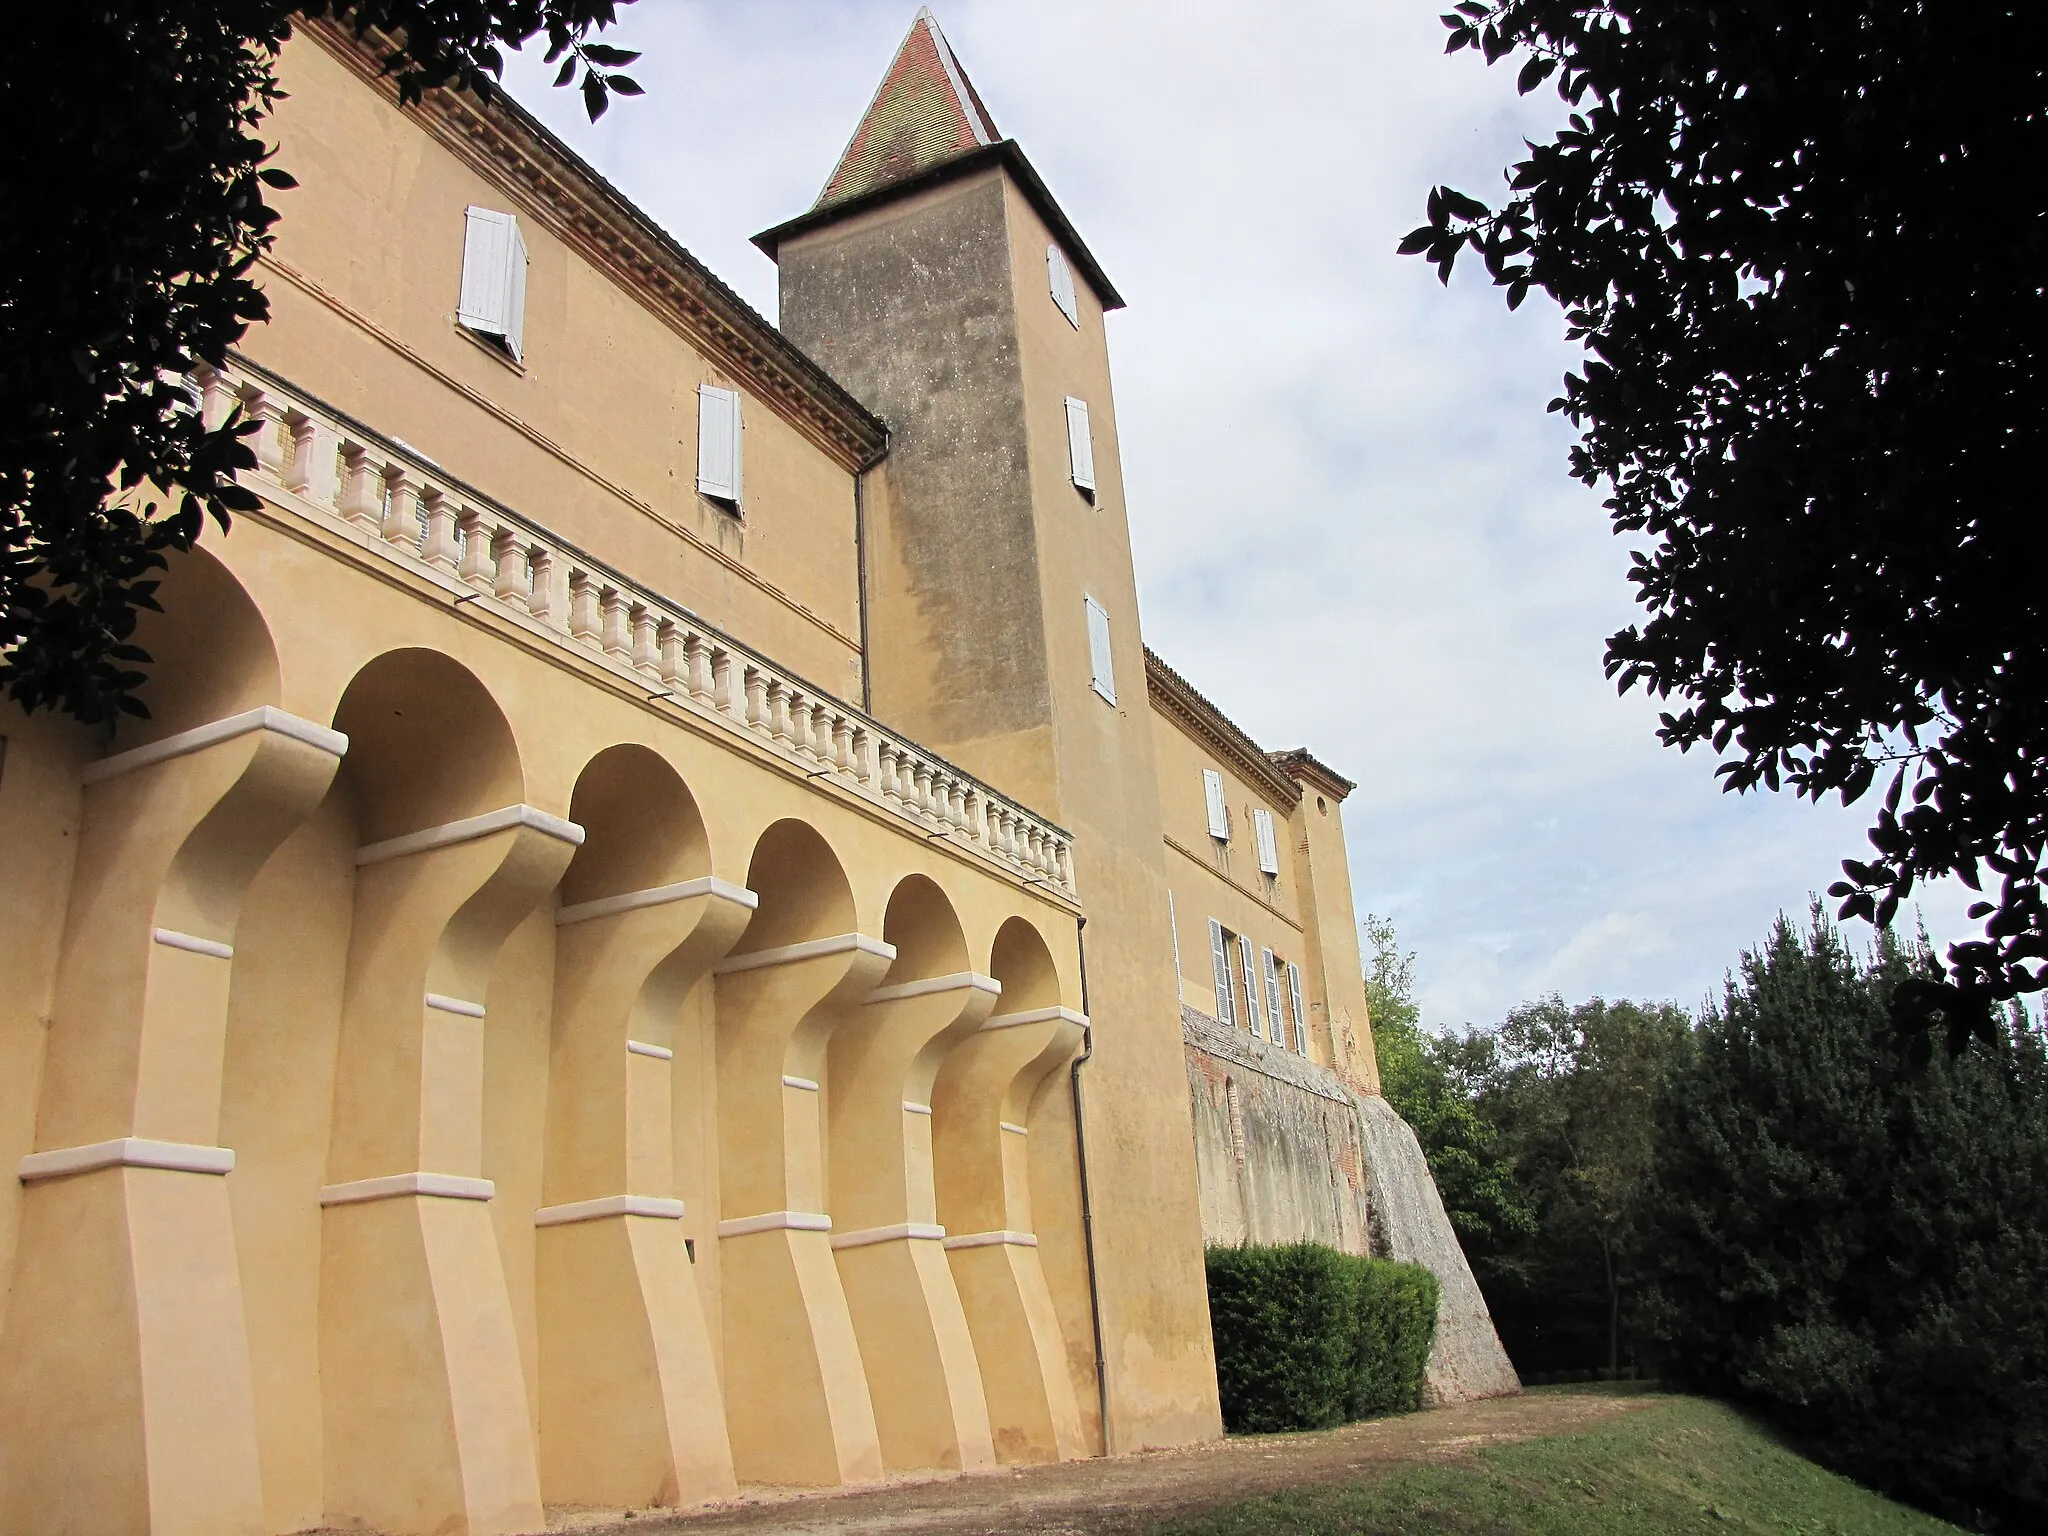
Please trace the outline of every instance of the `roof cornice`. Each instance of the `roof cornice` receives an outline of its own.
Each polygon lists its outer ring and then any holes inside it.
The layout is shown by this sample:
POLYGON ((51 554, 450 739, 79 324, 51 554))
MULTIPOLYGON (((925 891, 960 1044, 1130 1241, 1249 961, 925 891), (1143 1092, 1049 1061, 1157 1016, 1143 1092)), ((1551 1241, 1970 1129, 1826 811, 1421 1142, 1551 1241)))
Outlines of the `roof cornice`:
MULTIPOLYGON (((489 101, 449 88, 432 90, 406 112, 476 170, 524 195, 534 216, 845 467, 858 471, 885 454, 888 434, 883 422, 499 87, 489 101)), ((360 40, 351 28, 327 19, 299 20, 297 25, 390 102, 398 103, 398 89, 381 64, 393 45, 374 30, 360 40)))
POLYGON ((1093 289, 1105 312, 1123 308, 1126 304, 1014 139, 1006 139, 959 154, 924 170, 842 200, 816 208, 754 236, 753 243, 773 260, 783 244, 813 231, 896 200, 996 166, 1006 169, 1093 289))
POLYGON ((1145 651, 1148 692, 1153 703, 1239 773, 1244 779, 1290 813, 1303 795, 1300 784, 1285 772, 1240 729, 1147 646, 1145 651))
POLYGON ((1299 748, 1267 754, 1279 769, 1298 781, 1310 784, 1341 803, 1357 786, 1355 782, 1344 777, 1316 758, 1308 749, 1299 748))

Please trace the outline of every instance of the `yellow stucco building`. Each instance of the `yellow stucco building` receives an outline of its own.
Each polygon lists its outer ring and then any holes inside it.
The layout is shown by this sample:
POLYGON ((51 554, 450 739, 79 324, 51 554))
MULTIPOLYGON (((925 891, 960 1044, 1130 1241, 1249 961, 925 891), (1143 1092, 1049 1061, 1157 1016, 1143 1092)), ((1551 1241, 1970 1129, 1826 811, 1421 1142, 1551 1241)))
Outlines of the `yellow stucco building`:
POLYGON ((173 563, 145 629, 150 716, 106 733, 0 704, 0 1154, 19 1175, 0 1187, 0 1525, 15 1535, 253 1536, 327 1525, 409 1533, 534 1531, 546 1505, 688 1504, 754 1481, 822 1485, 1198 1441, 1220 1431, 1201 1259, 1210 1177, 1198 1179, 1195 1015, 1352 1092, 1375 1086, 1338 805, 1349 784, 1305 753, 1263 754, 1141 644, 1103 321, 1120 296, 1015 144, 1000 137, 930 17, 921 15, 816 208, 759 239, 781 266, 781 325, 772 327, 518 107, 441 93, 401 110, 372 53, 325 25, 304 26, 283 55, 278 158, 299 180, 263 274, 273 310, 223 372, 195 380, 196 409, 256 416, 260 509, 173 563))

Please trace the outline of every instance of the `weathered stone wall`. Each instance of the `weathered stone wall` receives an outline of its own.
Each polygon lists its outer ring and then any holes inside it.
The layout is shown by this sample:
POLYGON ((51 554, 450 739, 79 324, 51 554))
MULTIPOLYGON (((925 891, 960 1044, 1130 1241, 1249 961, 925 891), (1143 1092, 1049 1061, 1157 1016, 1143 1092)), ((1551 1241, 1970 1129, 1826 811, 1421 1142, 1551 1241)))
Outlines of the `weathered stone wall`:
POLYGON ((1270 1046, 1184 1005, 1182 1013, 1204 1236, 1211 1243, 1316 1241, 1344 1251, 1419 1263, 1438 1276, 1441 1292, 1437 1332, 1425 1378, 1425 1401, 1441 1405, 1521 1390, 1413 1132, 1382 1097, 1353 1095, 1333 1072, 1281 1047, 1270 1046))
POLYGON ((1193 1110, 1204 1241, 1213 1243, 1317 1241, 1356 1255, 1370 1253, 1369 1207, 1363 1139, 1350 1098, 1332 1073, 1291 1052, 1255 1040, 1192 1009, 1183 1008, 1183 1029, 1193 1110))
POLYGON ((1365 1141, 1375 1252, 1388 1258, 1421 1264, 1437 1276, 1440 1286, 1438 1325, 1425 1380, 1425 1398, 1434 1405, 1519 1392, 1521 1384, 1500 1342, 1483 1297, 1451 1225, 1414 1132, 1381 1096, 1361 1096, 1354 1101, 1365 1141))

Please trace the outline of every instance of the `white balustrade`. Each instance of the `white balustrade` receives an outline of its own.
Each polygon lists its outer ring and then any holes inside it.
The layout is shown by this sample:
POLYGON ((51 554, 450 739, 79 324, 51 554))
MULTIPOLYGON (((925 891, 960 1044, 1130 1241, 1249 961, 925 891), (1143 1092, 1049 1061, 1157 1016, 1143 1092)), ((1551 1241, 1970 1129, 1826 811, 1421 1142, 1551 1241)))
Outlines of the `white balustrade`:
POLYGON ((853 709, 789 676, 682 609, 561 545, 546 530, 449 479, 416 453, 340 419, 273 379, 239 367, 224 375, 202 368, 195 381, 207 424, 218 425, 238 405, 258 422, 252 488, 276 487, 293 498, 278 505, 308 508, 368 536, 385 556, 462 583, 476 599, 532 620, 567 648, 601 659, 664 691, 678 708, 694 708, 916 825, 920 831, 972 847, 1024 879, 1075 895, 1071 842, 1065 833, 853 709))

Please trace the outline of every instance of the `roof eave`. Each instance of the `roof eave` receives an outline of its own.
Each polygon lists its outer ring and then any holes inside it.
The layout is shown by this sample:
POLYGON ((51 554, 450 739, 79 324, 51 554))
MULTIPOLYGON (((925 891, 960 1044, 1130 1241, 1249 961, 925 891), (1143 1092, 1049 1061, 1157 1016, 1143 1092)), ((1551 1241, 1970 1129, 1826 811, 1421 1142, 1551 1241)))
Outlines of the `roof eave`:
POLYGON ((772 260, 779 260, 779 249, 785 243, 840 220, 995 165, 1008 170, 1096 294, 1105 313, 1127 305, 1014 139, 1005 139, 960 154, 911 175, 827 205, 818 207, 754 236, 752 242, 772 260))

